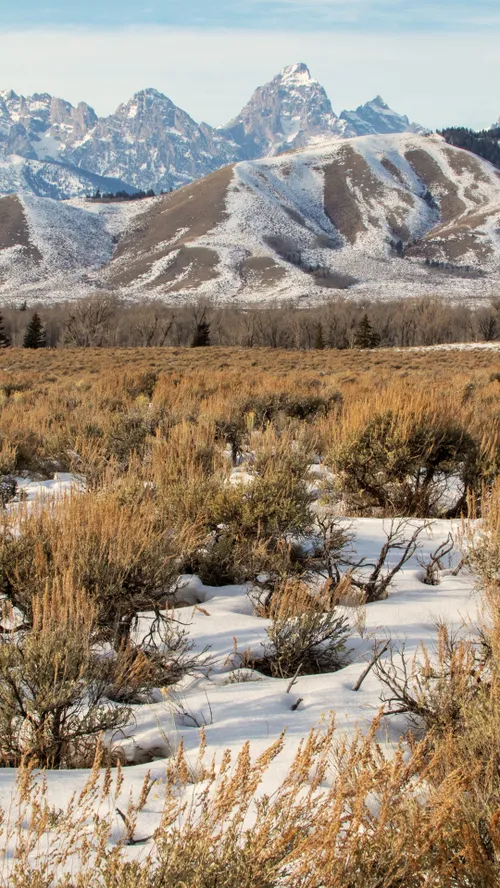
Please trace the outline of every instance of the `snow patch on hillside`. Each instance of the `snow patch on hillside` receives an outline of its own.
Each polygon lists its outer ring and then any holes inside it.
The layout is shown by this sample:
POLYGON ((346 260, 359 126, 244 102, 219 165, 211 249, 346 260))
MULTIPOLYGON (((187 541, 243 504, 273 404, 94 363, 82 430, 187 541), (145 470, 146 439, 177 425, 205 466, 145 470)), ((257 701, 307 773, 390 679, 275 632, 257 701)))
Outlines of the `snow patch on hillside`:
POLYGON ((31 240, 36 246, 41 254, 48 269, 67 270, 87 268, 92 269, 100 268, 111 259, 113 251, 112 237, 100 218, 89 213, 82 207, 67 206, 58 201, 38 198, 30 194, 25 194, 20 198, 24 207, 31 240))

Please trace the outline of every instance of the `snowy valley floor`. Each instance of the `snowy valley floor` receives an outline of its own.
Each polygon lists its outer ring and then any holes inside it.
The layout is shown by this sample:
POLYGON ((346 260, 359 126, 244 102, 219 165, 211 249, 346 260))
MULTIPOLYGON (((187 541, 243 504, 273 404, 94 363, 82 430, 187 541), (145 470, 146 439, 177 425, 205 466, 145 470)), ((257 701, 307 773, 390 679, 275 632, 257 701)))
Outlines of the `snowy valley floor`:
MULTIPOLYGON (((250 660, 261 657, 269 621, 256 616, 249 596, 250 586, 209 587, 195 577, 183 576, 178 592, 185 605, 173 615, 187 625, 197 651, 207 651, 207 665, 197 676, 188 678, 154 705, 135 706, 133 724, 111 742, 137 763, 124 769, 122 790, 115 802, 125 806, 130 795, 139 797, 146 774, 158 781, 138 819, 137 836, 150 836, 159 824, 164 800, 162 790, 169 756, 175 755, 182 739, 189 765, 196 771, 202 725, 206 736, 206 764, 214 755, 218 763, 227 748, 236 756, 248 739, 253 757, 262 753, 286 730, 286 746, 265 777, 262 791, 273 792, 287 776, 299 743, 314 728, 326 727, 333 712, 338 736, 354 736, 359 729, 365 731, 381 707, 383 688, 372 670, 357 693, 353 688, 373 655, 374 645, 391 640, 396 648, 403 646, 410 662, 424 643, 431 652, 437 641, 437 624, 444 621, 449 628, 467 633, 478 617, 478 599, 474 589, 474 577, 466 570, 453 574, 460 557, 458 548, 448 557, 437 586, 424 585, 421 561, 445 541, 451 531, 457 539, 461 523, 439 520, 428 522, 412 520, 411 528, 428 523, 421 537, 419 551, 398 575, 386 600, 359 607, 341 607, 349 621, 349 665, 333 674, 299 675, 289 691, 290 679, 274 679, 241 667, 242 655, 247 654, 250 660)), ((356 519, 349 522, 355 535, 353 545, 357 555, 373 562, 384 543, 390 522, 380 519, 356 519)), ((50 772, 47 776, 48 801, 56 809, 65 810, 73 793, 82 791, 90 773, 84 770, 50 772)), ((24 497, 34 508, 51 501, 79 485, 71 475, 58 474, 51 482, 21 482, 24 497)), ((389 756, 408 727, 405 717, 399 716, 384 719, 378 737, 389 756)), ((16 773, 8 769, 0 771, 0 806, 9 811, 14 795, 16 773)), ((114 818, 113 837, 119 839, 125 828, 117 812, 101 810, 102 815, 114 818)), ((136 631, 145 635, 152 619, 145 612, 136 631)), ((128 851, 132 855, 144 853, 142 845, 128 851)), ((387 566, 394 563, 397 552, 387 566)))

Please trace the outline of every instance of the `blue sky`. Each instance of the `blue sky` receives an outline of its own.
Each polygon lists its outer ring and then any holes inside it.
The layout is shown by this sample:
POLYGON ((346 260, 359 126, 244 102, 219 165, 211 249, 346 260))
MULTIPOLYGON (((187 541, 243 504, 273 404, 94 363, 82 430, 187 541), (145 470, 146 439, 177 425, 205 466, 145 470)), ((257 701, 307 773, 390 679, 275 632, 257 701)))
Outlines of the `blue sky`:
POLYGON ((74 102, 85 100, 101 114, 108 114, 140 88, 152 86, 166 93, 196 119, 215 124, 224 123, 237 114, 256 86, 267 81, 287 64, 303 60, 328 91, 335 111, 353 108, 380 93, 393 108, 432 128, 456 123, 479 127, 489 125, 500 116, 500 0, 374 0, 174 0, 133 0, 53 0, 45 5, 36 0, 0 0, 0 89, 11 88, 20 93, 46 91, 74 102))
POLYGON ((349 29, 355 26, 367 31, 395 31, 411 27, 418 30, 456 30, 487 27, 500 24, 499 0, 414 0, 318 0, 182 0, 147 0, 142 4, 128 0, 95 0, 41 3, 36 0, 2 0, 1 16, 3 24, 11 27, 37 25, 67 25, 110 26, 152 23, 192 27, 261 28, 283 28, 285 19, 287 29, 313 29, 317 27, 349 29))

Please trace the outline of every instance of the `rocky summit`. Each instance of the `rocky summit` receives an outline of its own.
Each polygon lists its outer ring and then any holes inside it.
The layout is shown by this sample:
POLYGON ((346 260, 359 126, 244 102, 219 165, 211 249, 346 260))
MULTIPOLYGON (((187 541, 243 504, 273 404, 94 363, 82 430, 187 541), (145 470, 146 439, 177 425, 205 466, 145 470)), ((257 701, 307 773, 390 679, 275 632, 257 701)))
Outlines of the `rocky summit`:
POLYGON ((334 138, 341 138, 346 135, 347 124, 336 115, 324 88, 312 77, 306 64, 300 63, 286 68, 269 83, 257 89, 241 113, 222 130, 241 147, 243 156, 249 159, 279 154, 291 149, 306 147, 316 141, 323 141, 334 138))

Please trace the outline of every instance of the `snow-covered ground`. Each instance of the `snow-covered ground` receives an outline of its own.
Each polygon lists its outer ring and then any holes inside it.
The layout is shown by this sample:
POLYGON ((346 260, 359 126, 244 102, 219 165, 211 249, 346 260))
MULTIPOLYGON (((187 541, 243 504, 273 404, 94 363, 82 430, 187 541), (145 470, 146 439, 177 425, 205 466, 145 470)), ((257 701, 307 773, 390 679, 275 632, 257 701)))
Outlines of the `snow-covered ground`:
MULTIPOLYGON (((422 569, 415 557, 399 575, 387 600, 370 604, 366 608, 346 607, 341 609, 351 622, 349 666, 333 674, 299 676, 290 694, 285 693, 290 681, 241 673, 240 656, 246 651, 251 658, 262 656, 268 621, 254 615, 248 591, 240 586, 213 588, 205 586, 196 578, 185 578, 180 593, 183 599, 193 601, 193 608, 184 608, 175 615, 190 623, 190 634, 200 651, 208 646, 213 660, 205 677, 187 681, 179 697, 186 712, 205 725, 209 752, 220 751, 226 747, 238 748, 248 738, 255 752, 260 752, 286 728, 290 747, 281 764, 286 767, 295 744, 333 710, 336 714, 338 730, 351 733, 368 724, 379 710, 381 689, 373 672, 368 676, 359 692, 354 692, 353 687, 372 655, 374 643, 390 639, 403 643, 410 659, 422 643, 432 644, 436 636, 436 623, 441 619, 457 627, 477 613, 472 577, 462 574, 453 577, 451 569, 443 571, 439 586, 426 586, 422 581, 422 569), (303 700, 295 712, 290 709, 299 697, 303 700)), ((371 561, 379 555, 390 522, 374 519, 358 519, 353 522, 356 554, 371 561)), ((158 725, 163 723, 167 733, 171 716, 167 702, 149 708, 142 707, 136 712, 137 724, 133 733, 133 742, 144 749, 158 741, 158 725)), ((453 525, 447 521, 436 521, 422 537, 421 556, 434 551, 447 537, 453 525)), ((187 728, 176 720, 178 734, 183 737, 186 748, 196 754, 199 732, 188 716, 185 720, 192 725, 187 728)), ((404 726, 401 721, 396 728, 397 735, 404 726)))
POLYGON ((70 473, 56 472, 51 480, 34 480, 20 476, 16 478, 17 486, 17 493, 15 497, 7 506, 7 511, 15 513, 21 503, 26 503, 30 509, 37 504, 41 505, 67 495, 73 491, 82 489, 82 481, 70 473))
MULTIPOLYGON (((372 671, 357 692, 352 689, 371 658, 374 644, 390 639, 402 645, 411 659, 423 643, 431 648, 436 638, 436 622, 443 621, 456 630, 477 619, 479 602, 474 591, 474 577, 464 570, 454 577, 452 569, 461 557, 457 551, 449 555, 438 586, 426 586, 422 581, 422 567, 417 558, 430 553, 460 527, 455 523, 436 519, 422 532, 420 550, 397 576, 388 599, 361 607, 342 608, 349 621, 349 665, 334 674, 300 675, 288 693, 289 680, 275 679, 241 668, 241 656, 246 652, 257 659, 262 652, 268 621, 255 615, 249 596, 249 586, 205 587, 197 577, 182 577, 178 594, 184 605, 176 610, 175 617, 187 624, 196 650, 208 652, 206 665, 174 690, 159 695, 156 703, 134 707, 133 720, 123 736, 114 740, 136 764, 125 769, 121 797, 125 804, 130 792, 137 797, 148 770, 159 783, 140 815, 136 834, 149 836, 157 826, 162 806, 161 782, 165 779, 166 760, 183 740, 189 762, 195 767, 200 739, 200 728, 204 726, 207 744, 206 762, 215 754, 218 761, 226 747, 237 752, 248 739, 254 756, 264 750, 286 729, 286 746, 265 778, 264 789, 270 792, 284 778, 300 740, 313 728, 326 724, 334 711, 338 733, 350 735, 370 724, 381 703, 381 685, 372 671)), ((351 522, 356 554, 375 560, 386 538, 389 522, 378 519, 358 519, 351 522)), ((73 792, 82 788, 88 776, 87 770, 48 773, 48 797, 50 804, 63 810, 73 792)), ((31 504, 63 495, 80 482, 70 475, 58 475, 50 482, 22 482, 24 498, 31 504)), ((406 729, 403 717, 384 722, 381 738, 388 751, 406 729)), ((0 806, 8 809, 14 788, 15 772, 4 768, 0 772, 0 806)), ((151 616, 143 613, 137 630, 140 634, 149 627, 151 616)), ((124 827, 117 817, 113 835, 120 836, 124 827)), ((424 523, 414 520, 411 527, 424 523)))

